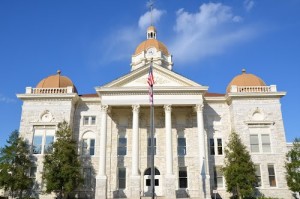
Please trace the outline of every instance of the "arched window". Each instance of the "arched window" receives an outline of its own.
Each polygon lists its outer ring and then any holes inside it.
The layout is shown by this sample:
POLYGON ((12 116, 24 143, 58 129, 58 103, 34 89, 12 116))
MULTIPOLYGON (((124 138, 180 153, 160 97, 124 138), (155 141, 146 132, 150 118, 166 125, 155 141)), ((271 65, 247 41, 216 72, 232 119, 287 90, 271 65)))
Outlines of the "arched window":
MULTIPOLYGON (((151 168, 150 168, 146 169, 146 171, 144 173, 144 175, 151 175, 151 168)), ((156 167, 155 169, 155 175, 160 175, 160 173, 158 169, 156 167)))
POLYGON ((84 155, 95 155, 95 133, 91 131, 87 131, 89 132, 85 132, 82 137, 81 144, 81 154, 84 155))

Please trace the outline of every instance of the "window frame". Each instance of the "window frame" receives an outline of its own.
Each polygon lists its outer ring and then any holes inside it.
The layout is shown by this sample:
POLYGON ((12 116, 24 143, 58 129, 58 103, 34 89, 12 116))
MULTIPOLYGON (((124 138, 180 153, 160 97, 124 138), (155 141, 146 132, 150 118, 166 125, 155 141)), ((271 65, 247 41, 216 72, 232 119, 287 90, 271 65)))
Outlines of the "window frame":
POLYGON ((260 188, 261 188, 263 184, 262 181, 261 169, 261 165, 260 164, 256 164, 254 165, 255 167, 255 175, 258 182, 256 183, 255 187, 260 188))
POLYGON ((95 126, 97 123, 97 116, 95 115, 83 115, 82 118, 83 118, 82 121, 82 125, 85 126, 95 126))
POLYGON ((223 156, 224 154, 224 147, 223 138, 221 137, 216 137, 214 138, 210 138, 209 141, 209 155, 214 156, 223 156), (220 152, 219 150, 221 147, 221 153, 218 152, 220 152), (222 143, 221 144, 221 145, 218 144, 222 143))
POLYGON ((127 154, 127 149, 128 141, 127 143, 128 140, 126 136, 118 136, 117 151, 117 155, 120 156, 126 156, 127 154), (120 139, 124 139, 126 142, 125 141, 125 146, 120 146, 120 139), (125 154, 120 154, 119 152, 123 151, 119 149, 125 149, 125 154))
POLYGON ((94 156, 95 154, 95 145, 96 141, 95 138, 82 138, 81 141, 81 155, 84 156, 94 156), (91 143, 93 140, 94 144, 92 148, 91 146, 91 143), (91 149, 93 149, 93 154, 91 154, 91 149), (85 144, 87 145, 84 145, 85 144))
POLYGON ((186 137, 182 136, 178 136, 177 139, 177 155, 180 156, 186 156, 187 154, 187 150, 186 137), (180 141, 179 143, 179 139, 183 139, 184 141, 184 145, 179 145, 180 141), (183 151, 183 154, 179 153, 179 152, 183 151))
POLYGON ((222 171, 221 170, 222 166, 218 165, 214 166, 214 187, 217 189, 224 189, 224 175, 222 171), (219 186, 218 183, 219 182, 218 179, 222 179, 222 186, 219 186))
POLYGON ((250 127, 249 130, 249 140, 250 148, 249 152, 252 154, 272 154, 273 152, 271 138, 271 132, 270 128, 264 127, 250 127), (257 136, 258 142, 258 144, 254 143, 251 140, 251 136, 257 136), (254 148, 251 146, 256 146, 258 145, 258 152, 253 150, 252 148, 254 148), (268 136, 268 142, 264 142, 263 136, 268 136), (268 146, 268 148, 267 148, 263 146, 268 146))
POLYGON ((117 178, 117 187, 119 190, 123 190, 126 189, 127 184, 126 180, 127 182, 127 174, 126 167, 118 167, 117 173, 118 171, 117 178), (120 177, 121 170, 123 170, 125 174, 124 177, 122 177, 124 176, 120 177), (124 187, 120 187, 121 181, 122 179, 124 183, 124 187))
MULTIPOLYGON (((149 135, 147 138, 147 155, 150 156, 151 154, 151 138, 149 135)), ((154 137, 154 155, 157 155, 157 140, 155 136, 154 137)))
POLYGON ((272 188, 276 188, 277 187, 277 183, 276 174, 275 164, 268 164, 267 166, 268 174, 269 186, 272 188), (272 175, 270 175, 270 172, 269 167, 272 167, 274 174, 272 175), (271 181, 271 177, 274 178, 275 186, 270 185, 272 184, 271 181))
POLYGON ((51 154, 53 151, 53 147, 51 147, 52 151, 51 152, 47 151, 50 150, 45 148, 48 147, 54 143, 56 139, 55 134, 57 129, 56 128, 54 125, 50 125, 48 126, 34 126, 33 129, 33 133, 31 145, 31 149, 30 153, 33 155, 40 155, 51 154), (35 138, 37 138, 38 137, 42 138, 41 139, 39 143, 37 145, 35 142, 35 138), (46 144, 47 138, 51 137, 52 143, 47 143, 46 144), (39 151, 40 151, 39 153, 35 153, 35 147, 38 145, 39 151))
POLYGON ((178 167, 178 188, 181 189, 188 189, 189 185, 188 180, 188 171, 187 167, 178 167), (187 187, 182 187, 182 183, 183 185, 185 182, 186 186, 187 187), (185 173, 185 175, 183 176, 180 175, 184 174, 184 173, 181 172, 185 172, 185 173))

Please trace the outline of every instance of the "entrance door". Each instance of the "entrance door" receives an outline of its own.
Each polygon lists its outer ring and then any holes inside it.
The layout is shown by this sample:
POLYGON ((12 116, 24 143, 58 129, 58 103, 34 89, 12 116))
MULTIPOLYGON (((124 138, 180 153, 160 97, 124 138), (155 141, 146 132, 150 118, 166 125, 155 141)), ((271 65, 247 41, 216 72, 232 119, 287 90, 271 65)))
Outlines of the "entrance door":
MULTIPOLYGON (((144 196, 152 196, 151 184, 151 168, 147 168, 144 174, 144 196)), ((155 186, 155 195, 158 196, 162 196, 162 185, 161 178, 159 170, 155 168, 155 186)))

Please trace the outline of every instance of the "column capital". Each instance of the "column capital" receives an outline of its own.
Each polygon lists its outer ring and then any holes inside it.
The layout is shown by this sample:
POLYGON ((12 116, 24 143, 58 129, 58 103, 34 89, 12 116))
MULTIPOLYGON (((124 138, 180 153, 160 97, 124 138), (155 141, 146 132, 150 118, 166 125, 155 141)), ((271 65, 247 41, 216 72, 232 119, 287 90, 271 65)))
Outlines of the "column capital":
POLYGON ((132 111, 135 112, 139 112, 140 108, 140 105, 136 104, 138 105, 132 105, 132 111))
POLYGON ((166 105, 164 105, 165 112, 166 111, 171 111, 172 109, 172 105, 168 104, 166 105))
POLYGON ((107 112, 108 110, 108 105, 101 105, 101 111, 103 112, 107 112))
POLYGON ((196 104, 194 108, 196 112, 200 111, 201 113, 203 110, 204 105, 202 104, 196 104))

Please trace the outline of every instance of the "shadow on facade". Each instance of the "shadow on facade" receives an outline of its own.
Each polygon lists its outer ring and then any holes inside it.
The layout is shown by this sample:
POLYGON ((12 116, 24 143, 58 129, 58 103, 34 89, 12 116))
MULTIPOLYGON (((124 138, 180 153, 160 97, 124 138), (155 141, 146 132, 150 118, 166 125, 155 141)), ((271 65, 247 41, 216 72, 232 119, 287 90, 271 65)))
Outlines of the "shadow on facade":
MULTIPOLYGON (((113 198, 127 198, 126 194, 123 189, 118 188, 117 190, 113 191, 113 198)), ((125 168, 124 160, 124 156, 121 156, 121 155, 117 157, 118 161, 117 164, 117 168, 125 168)), ((118 174, 118 172, 116 172, 116 179, 119 179, 118 174)), ((119 185, 117 182, 117 187, 119 187, 119 185)))

